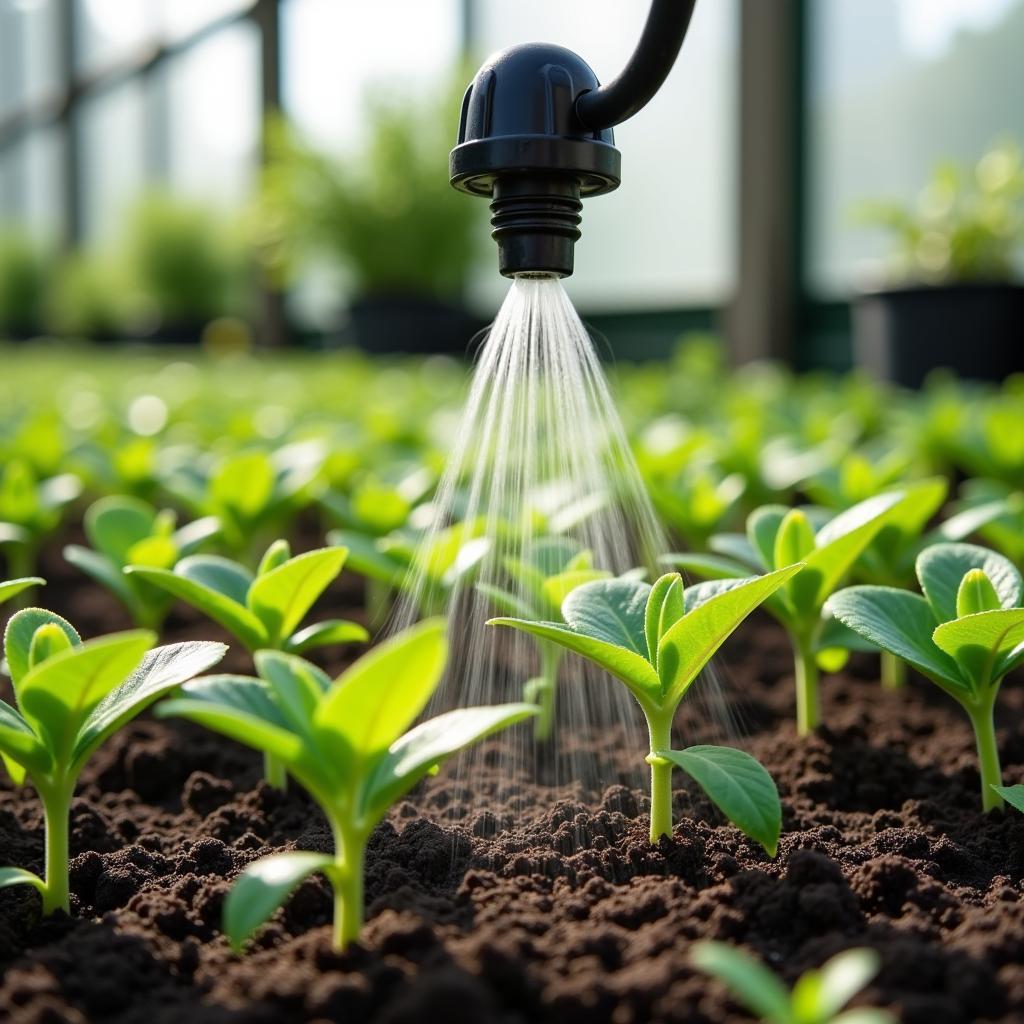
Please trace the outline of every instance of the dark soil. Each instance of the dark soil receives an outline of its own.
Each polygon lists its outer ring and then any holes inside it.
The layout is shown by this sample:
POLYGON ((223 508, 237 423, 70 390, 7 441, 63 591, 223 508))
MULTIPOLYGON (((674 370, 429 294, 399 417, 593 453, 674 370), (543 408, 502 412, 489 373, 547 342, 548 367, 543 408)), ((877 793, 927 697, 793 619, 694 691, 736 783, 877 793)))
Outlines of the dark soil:
MULTIPOLYGON (((882 692, 871 658, 825 683, 825 729, 809 740, 797 739, 792 722, 792 684, 786 639, 772 623, 755 619, 727 644, 720 661, 726 688, 746 730, 743 745, 762 760, 777 781, 784 805, 784 835, 775 861, 725 823, 695 788, 677 774, 675 835, 654 848, 646 840, 646 795, 620 785, 553 788, 506 772, 498 739, 474 777, 472 802, 449 767, 401 804, 373 836, 367 862, 367 926, 362 940, 342 956, 329 949, 329 891, 320 879, 307 881, 242 959, 231 955, 218 928, 223 898, 241 867, 272 849, 329 849, 329 835, 317 809, 298 791, 280 796, 260 783, 258 756, 190 725, 142 718, 100 751, 87 769, 73 809, 73 917, 39 921, 36 894, 25 887, 0 891, 0 1019, 41 1024, 332 1021, 407 1024, 718 1022, 747 1020, 718 985, 687 967, 689 945, 700 936, 744 944, 790 979, 846 947, 867 945, 881 953, 883 972, 859 1001, 890 1007, 909 1024, 1024 1020, 1024 818, 1014 814, 981 816, 971 733, 961 711, 920 680, 899 695, 882 692)), ((40 809, 32 793, 0 788, 0 863, 40 869, 43 839, 40 809)), ((88 635, 127 625, 122 614, 95 588, 61 583, 54 565, 45 603, 70 614, 88 635)), ((1024 693, 1010 681, 998 711, 1006 780, 1024 781, 1024 693)), ((614 770, 643 755, 617 746, 614 730, 599 737, 561 736, 562 743, 590 746, 614 770)), ((169 621, 167 641, 214 633, 192 617, 169 621)), ((692 711, 679 720, 687 741, 706 737, 692 711)), ((346 581, 333 595, 349 605, 358 588, 346 581)), ((246 670, 246 656, 232 653, 231 668, 246 670)))

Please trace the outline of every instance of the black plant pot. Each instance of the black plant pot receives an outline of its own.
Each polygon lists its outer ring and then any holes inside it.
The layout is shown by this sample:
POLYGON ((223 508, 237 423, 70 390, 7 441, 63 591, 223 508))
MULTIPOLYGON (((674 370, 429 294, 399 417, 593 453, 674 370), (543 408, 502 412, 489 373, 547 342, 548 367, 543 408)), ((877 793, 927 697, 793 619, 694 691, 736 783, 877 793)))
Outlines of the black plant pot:
POLYGON ((855 362, 876 376, 912 388, 919 387, 929 372, 942 366, 965 378, 997 381, 1024 368, 1024 286, 1008 284, 965 284, 929 287, 920 286, 863 294, 853 302, 853 333, 855 362))
POLYGON ((464 354, 469 347, 471 340, 487 323, 462 307, 429 297, 402 294, 374 294, 357 299, 350 306, 350 319, 345 338, 366 351, 377 353, 409 353, 413 354, 450 353, 464 354))

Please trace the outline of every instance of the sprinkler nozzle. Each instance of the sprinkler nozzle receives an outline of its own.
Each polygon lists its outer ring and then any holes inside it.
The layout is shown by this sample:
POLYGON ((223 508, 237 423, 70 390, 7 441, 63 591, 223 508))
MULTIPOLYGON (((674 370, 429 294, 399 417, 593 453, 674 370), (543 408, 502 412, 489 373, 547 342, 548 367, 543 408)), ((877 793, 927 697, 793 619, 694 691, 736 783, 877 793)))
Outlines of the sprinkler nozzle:
POLYGON ((457 143, 450 156, 450 183, 461 191, 491 198, 492 236, 498 244, 499 270, 506 278, 530 272, 566 277, 573 273, 574 244, 580 236, 582 198, 615 190, 620 181, 620 155, 613 143, 612 128, 586 129, 575 112, 578 97, 599 86, 595 74, 577 54, 559 46, 526 43, 497 53, 484 64, 465 93, 457 143))

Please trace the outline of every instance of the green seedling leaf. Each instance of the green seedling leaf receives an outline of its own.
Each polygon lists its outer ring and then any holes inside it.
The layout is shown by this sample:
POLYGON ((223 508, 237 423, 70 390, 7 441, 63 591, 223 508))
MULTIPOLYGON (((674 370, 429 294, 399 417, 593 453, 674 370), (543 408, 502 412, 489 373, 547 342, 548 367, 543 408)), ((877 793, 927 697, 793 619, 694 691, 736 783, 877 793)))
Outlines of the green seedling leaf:
POLYGON ((314 720, 317 729, 363 760, 380 754, 403 733, 421 712, 437 686, 446 662, 448 650, 444 620, 434 619, 419 624, 402 635, 380 645, 361 658, 342 675, 317 709, 314 720))
POLYGON ((212 556, 191 556, 181 562, 173 571, 131 566, 124 570, 149 582, 191 605, 234 635, 248 650, 254 651, 267 643, 267 634, 262 622, 246 607, 244 592, 241 602, 206 582, 214 580, 222 587, 226 586, 236 594, 240 577, 232 575, 232 571, 224 567, 234 565, 225 559, 216 559, 217 564, 211 564, 212 556))
POLYGON ((89 507, 83 520, 84 531, 93 549, 120 567, 129 563, 128 553, 133 547, 153 535, 157 511, 143 501, 127 496, 111 496, 102 498, 89 507))
POLYGON ((749 546, 757 555, 759 567, 765 569, 774 568, 775 541, 783 521, 790 511, 783 505, 765 505, 752 512, 747 521, 747 539, 749 546))
POLYGON ((718 594, 687 613, 662 638, 659 645, 658 668, 662 690, 669 703, 677 704, 698 674, 725 640, 746 616, 803 568, 802 563, 779 569, 761 577, 754 577, 718 594))
POLYGON ((538 709, 532 704, 521 703, 486 707, 459 709, 440 715, 415 727, 391 745, 385 758, 379 762, 365 789, 363 811, 375 821, 397 800, 406 793, 434 767, 449 757, 494 733, 538 714, 538 709))
POLYGON ((29 653, 29 665, 32 669, 47 659, 72 647, 72 643, 69 637, 57 623, 50 622, 39 627, 32 636, 29 653))
POLYGON ((17 693, 19 684, 31 667, 30 655, 33 637, 38 629, 48 624, 56 624, 64 631, 72 645, 81 644, 81 639, 70 623, 55 613, 39 608, 28 608, 17 612, 8 622, 5 632, 4 645, 8 671, 17 693))
POLYGON ((669 573, 659 578, 650 590, 645 609, 645 631, 647 659, 656 670, 658 666, 658 652, 660 641, 670 628, 684 616, 683 587, 682 580, 678 573, 669 573))
POLYGON ((741 750, 724 747, 701 745, 675 751, 656 751, 655 756, 663 757, 679 767, 696 780, 708 797, 742 833, 760 844, 771 857, 776 856, 782 823, 782 811, 777 789, 770 775, 756 759, 741 750))
POLYGON ((264 554, 257 569, 257 577, 262 576, 287 562, 292 557, 290 544, 284 538, 273 541, 264 554))
POLYGON ((356 623, 344 620, 332 619, 313 624, 294 633, 285 643, 285 651, 295 654, 321 647, 328 646, 368 642, 371 637, 364 627, 356 623))
POLYGON ((700 578, 748 578, 755 568, 726 557, 712 554, 684 553, 686 554, 670 554, 663 557, 661 562, 700 578))
POLYGON ((956 660, 975 684, 980 687, 986 687, 1004 675, 1024 651, 1024 608, 1015 608, 981 612, 941 624, 934 630, 933 641, 937 647, 956 660))
POLYGON ((288 764, 296 763, 302 752, 302 741, 289 727, 287 719, 273 699, 270 691, 263 681, 249 677, 230 675, 211 675, 183 685, 181 696, 160 703, 155 710, 158 717, 178 716, 187 718, 237 741, 264 751, 288 764))
POLYGON ((243 566, 229 559, 213 555, 195 555, 181 560, 175 567, 176 574, 213 591, 241 606, 245 606, 253 580, 252 574, 243 566))
POLYGON ((333 868, 334 858, 328 854, 294 851, 270 855, 249 865, 238 878, 225 900, 224 913, 224 930, 234 951, 240 952, 245 942, 258 927, 265 923, 301 882, 317 871, 328 871, 333 868))
POLYGON ((554 608, 559 608, 570 594, 577 588, 583 584, 599 580, 610 578, 611 574, 603 571, 590 569, 578 569, 557 574, 544 580, 542 587, 542 594, 545 600, 554 608))
POLYGON ((721 980, 738 1000, 756 1017, 774 1024, 789 1024, 792 1020, 789 992, 778 978, 758 961, 743 951, 723 943, 704 940, 692 944, 690 958, 695 967, 721 980))
POLYGON ((363 576, 393 586, 399 585, 408 567, 408 562, 379 547, 376 539, 359 534, 353 531, 339 530, 329 532, 327 539, 331 545, 344 548, 348 553, 347 560, 351 569, 363 576))
POLYGON ((981 569, 994 587, 1003 608, 1015 607, 1021 604, 1022 582, 1020 574, 1009 560, 987 549, 969 544, 949 543, 935 545, 924 550, 918 558, 916 568, 924 594, 932 608, 937 622, 947 622, 957 617, 957 595, 965 575, 973 569, 981 569))
POLYGON ((228 649, 224 644, 201 641, 192 641, 163 646, 148 652, 136 670, 100 701, 86 717, 76 736, 72 756, 72 768, 77 773, 102 743, 160 697, 219 662, 228 649))
POLYGON ((868 949, 852 949, 835 956, 819 969, 805 972, 797 981, 792 991, 792 1006, 798 1021, 831 1021, 854 996, 865 988, 878 973, 881 963, 878 953, 868 949))
POLYGON ((645 620, 647 600, 651 590, 650 585, 640 581, 621 579, 607 579, 593 582, 575 589, 569 594, 562 606, 562 614, 568 627, 578 633, 642 656, 646 654, 645 620))
POLYGON ((331 547, 306 553, 277 564, 261 573, 251 585, 246 599, 248 607, 262 622, 270 640, 270 646, 275 646, 291 635, 314 603, 339 574, 348 552, 345 548, 331 547))
POLYGON ((791 509, 780 524, 776 534, 771 565, 778 567, 794 564, 806 558, 815 548, 815 534, 805 512, 800 509, 791 509))
POLYGON ((1000 609, 1002 605, 999 597, 992 583, 981 569, 973 569, 964 575, 957 593, 956 605, 957 619, 978 613, 1000 609))
POLYGON ((63 761, 70 755, 76 734, 87 717, 106 695, 129 676, 155 641, 155 635, 147 631, 133 631, 100 638, 72 646, 35 665, 22 678, 17 689, 18 702, 23 715, 47 746, 56 760, 63 761))
POLYGON ((24 783, 27 768, 44 775, 53 768, 53 758, 33 730, 16 710, 0 700, 0 750, 3 754, 5 765, 14 782, 19 785, 24 783))
POLYGON ((507 626, 549 641, 583 656, 625 683, 638 700, 657 700, 661 693, 661 685, 657 674, 646 658, 630 650, 601 639, 586 635, 575 631, 567 625, 500 617, 488 621, 488 625, 507 626))
POLYGON ((131 586, 130 580, 124 576, 122 564, 116 564, 100 552, 76 545, 68 545, 62 550, 65 560, 110 591, 129 609, 134 609, 137 599, 136 595, 131 586))
POLYGON ((877 646, 905 660, 921 673, 935 681, 941 681, 959 689, 963 686, 960 674, 954 661, 933 643, 932 636, 937 625, 933 609, 922 596, 894 588, 871 586, 856 586, 840 591, 829 600, 828 609, 838 620, 877 646))
POLYGON ((1016 785, 1007 787, 1001 786, 992 786, 993 790, 1008 803, 1018 811, 1024 814, 1024 784, 1018 784, 1016 785))
POLYGON ((14 867, 0 868, 0 888, 22 885, 29 885, 37 889, 40 893, 44 893, 46 889, 46 884, 44 880, 30 871, 14 867))
POLYGON ((40 577, 26 577, 13 580, 0 582, 0 604, 1 604, 13 598, 24 591, 35 586, 44 586, 46 581, 40 577))

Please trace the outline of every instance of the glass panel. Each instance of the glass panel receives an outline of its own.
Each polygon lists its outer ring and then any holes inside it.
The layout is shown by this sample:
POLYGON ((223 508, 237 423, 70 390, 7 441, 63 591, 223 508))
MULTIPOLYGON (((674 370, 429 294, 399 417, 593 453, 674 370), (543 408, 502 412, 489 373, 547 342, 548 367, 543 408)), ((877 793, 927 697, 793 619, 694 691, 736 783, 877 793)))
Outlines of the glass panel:
POLYGON ((145 107, 142 86, 137 80, 129 82, 82 101, 76 121, 80 141, 82 216, 83 237, 88 241, 106 239, 119 232, 125 210, 138 195, 145 181, 144 137, 145 107))
POLYGON ((74 0, 76 23, 76 66, 79 71, 87 72, 96 70, 129 57, 154 40, 158 26, 158 12, 155 0, 74 0))
POLYGON ((172 40, 178 40, 205 27, 220 18, 237 12, 252 5, 252 0, 162 0, 161 21, 165 37, 172 40))
POLYGON ((27 138, 25 144, 26 191, 23 219, 34 235, 49 240, 55 240, 60 237, 64 222, 61 191, 62 187, 62 177, 61 170, 64 157, 64 149, 62 135, 57 127, 34 130, 27 138))
POLYGON ((176 190, 236 205, 247 199, 259 146, 259 35, 250 23, 239 23, 218 32, 169 62, 166 82, 169 123, 169 181, 176 190))
MULTIPOLYGON (((738 22, 736 0, 699 3, 679 60, 660 92, 639 115, 615 130, 617 147, 622 151, 623 180, 619 190, 584 203, 581 241, 576 245, 576 269, 566 286, 578 304, 590 311, 719 303, 726 297, 733 283, 737 48, 738 22)), ((610 0, 521 0, 514 4, 477 2, 473 9, 478 53, 482 54, 534 39, 556 42, 581 54, 603 82, 617 75, 634 48, 647 13, 647 5, 610 0)), ((505 291, 492 260, 481 268, 481 284, 493 301, 505 291)))
POLYGON ((0 0, 0 116, 7 114, 21 105, 24 89, 24 57, 21 34, 24 19, 19 6, 14 0, 0 0))
POLYGON ((412 3, 407 0, 377 0, 373 3, 340 4, 333 0, 289 0, 282 7, 283 90, 285 106, 293 120, 313 142, 337 148, 357 142, 364 128, 363 96, 371 86, 404 88, 438 87, 454 69, 460 46, 460 0, 434 0, 412 3))
POLYGON ((937 162, 949 157, 972 165, 991 144, 1009 136, 1024 144, 1024 105, 1020 103, 1021 55, 1024 50, 1024 0, 833 0, 809 5, 809 107, 807 113, 809 177, 808 244, 809 285, 817 294, 841 295, 869 275, 888 249, 886 237, 853 224, 856 205, 866 199, 912 200, 937 162))
POLYGON ((7 224, 22 224, 24 204, 24 178, 23 143, 16 143, 0 150, 0 232, 7 224))

